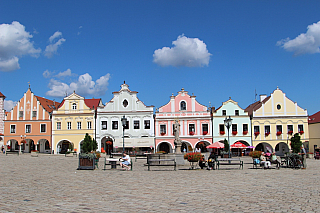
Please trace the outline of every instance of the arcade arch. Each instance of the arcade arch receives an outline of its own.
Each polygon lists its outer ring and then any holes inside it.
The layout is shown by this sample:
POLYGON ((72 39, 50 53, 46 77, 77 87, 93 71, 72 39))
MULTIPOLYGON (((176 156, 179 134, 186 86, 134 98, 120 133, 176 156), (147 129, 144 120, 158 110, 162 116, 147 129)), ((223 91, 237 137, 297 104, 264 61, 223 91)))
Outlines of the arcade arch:
POLYGON ((57 144, 57 153, 60 154, 65 154, 68 150, 71 144, 72 147, 73 145, 73 143, 67 140, 61 140, 63 141, 59 141, 57 144))
POLYGON ((275 149, 276 155, 283 156, 284 156, 284 154, 289 152, 289 148, 287 144, 285 142, 282 142, 278 143, 275 147, 275 149))
POLYGON ((157 146, 157 149, 155 150, 160 151, 164 151, 166 153, 171 153, 173 152, 173 148, 171 144, 169 142, 164 141, 160 142, 157 146))
POLYGON ((273 153, 273 149, 271 145, 270 144, 265 142, 262 142, 258 144, 257 145, 255 148, 256 151, 268 152, 273 153))

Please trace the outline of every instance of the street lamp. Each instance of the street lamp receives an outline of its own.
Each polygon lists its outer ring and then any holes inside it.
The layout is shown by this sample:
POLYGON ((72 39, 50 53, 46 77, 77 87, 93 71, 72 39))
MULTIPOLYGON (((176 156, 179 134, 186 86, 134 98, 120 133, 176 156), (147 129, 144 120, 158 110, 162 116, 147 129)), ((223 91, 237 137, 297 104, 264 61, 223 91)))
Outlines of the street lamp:
POLYGON ((124 140, 124 132, 127 121, 127 119, 124 115, 121 120, 123 128, 123 149, 122 153, 123 155, 125 151, 124 140))
POLYGON ((225 118, 224 123, 226 127, 228 130, 228 142, 229 146, 228 155, 230 159, 231 157, 230 148, 231 148, 230 144, 229 135, 229 130, 232 124, 232 120, 234 119, 231 119, 230 115, 228 119, 228 117, 225 118))

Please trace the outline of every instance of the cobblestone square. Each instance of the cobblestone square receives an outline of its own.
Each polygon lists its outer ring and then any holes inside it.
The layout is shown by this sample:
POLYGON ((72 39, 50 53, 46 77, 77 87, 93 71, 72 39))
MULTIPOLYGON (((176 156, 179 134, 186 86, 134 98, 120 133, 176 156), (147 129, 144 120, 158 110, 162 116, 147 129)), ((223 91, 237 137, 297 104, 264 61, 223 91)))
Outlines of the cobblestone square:
POLYGON ((153 167, 151 172, 143 164, 147 161, 141 158, 134 162, 133 171, 111 170, 103 170, 103 157, 99 163, 99 169, 93 170, 77 170, 78 164, 78 158, 61 155, 39 155, 39 157, 32 157, 28 154, 6 156, 1 153, 0 157, 1 179, 0 195, 1 205, 0 212, 133 212, 293 212, 297 211, 308 212, 318 212, 320 198, 319 189, 319 170, 320 162, 313 159, 307 159, 308 166, 306 170, 283 168, 279 170, 273 169, 266 170, 262 169, 252 169, 252 160, 248 157, 243 157, 244 163, 244 169, 240 170, 235 166, 225 166, 220 170, 188 170, 189 165, 181 166, 175 171, 170 167, 153 167))

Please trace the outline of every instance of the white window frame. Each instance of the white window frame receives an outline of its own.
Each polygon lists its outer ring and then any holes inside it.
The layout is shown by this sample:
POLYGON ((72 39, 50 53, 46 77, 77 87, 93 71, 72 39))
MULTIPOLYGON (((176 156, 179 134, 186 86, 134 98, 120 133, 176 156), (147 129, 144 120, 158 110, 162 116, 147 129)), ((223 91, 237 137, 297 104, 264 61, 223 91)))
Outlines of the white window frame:
POLYGON ((46 128, 46 124, 40 124, 40 133, 45 133, 46 133, 47 128, 46 128), (42 129, 42 125, 44 125, 45 127, 45 131, 43 132, 42 129))
POLYGON ((16 133, 16 126, 17 125, 13 124, 11 125, 10 126, 10 133, 12 134, 16 133), (13 126, 14 128, 15 129, 12 128, 13 126), (12 131, 13 130, 15 131, 12 131))
POLYGON ((81 130, 82 124, 83 123, 78 121, 77 124, 77 129, 80 130, 81 130))
POLYGON ((92 129, 92 122, 91 121, 87 121, 87 129, 92 129))
POLYGON ((70 130, 72 129, 72 123, 71 122, 67 122, 67 129, 70 130))
POLYGON ((57 130, 61 130, 61 122, 57 122, 56 124, 56 128, 57 130), (58 129, 58 127, 59 127, 59 128, 58 129))
POLYGON ((31 132, 31 126, 32 128, 31 124, 25 124, 25 133, 32 133, 31 132), (27 126, 30 126, 29 132, 27 130, 27 126))

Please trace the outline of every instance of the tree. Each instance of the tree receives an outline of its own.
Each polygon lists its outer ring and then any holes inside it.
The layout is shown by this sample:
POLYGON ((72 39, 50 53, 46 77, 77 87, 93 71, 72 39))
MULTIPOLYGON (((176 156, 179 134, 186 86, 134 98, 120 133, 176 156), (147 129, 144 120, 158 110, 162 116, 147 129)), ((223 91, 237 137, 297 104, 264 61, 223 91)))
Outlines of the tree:
POLYGON ((224 141, 224 150, 225 152, 229 152, 229 144, 227 140, 225 138, 224 141))
POLYGON ((302 142, 301 142, 299 133, 295 133, 297 134, 294 134, 294 136, 292 136, 290 140, 291 142, 291 148, 293 153, 300 153, 301 148, 302 144, 302 142))
POLYGON ((82 145, 82 149, 84 153, 88 153, 92 151, 97 149, 97 144, 95 140, 91 138, 91 137, 87 132, 86 134, 82 145))

